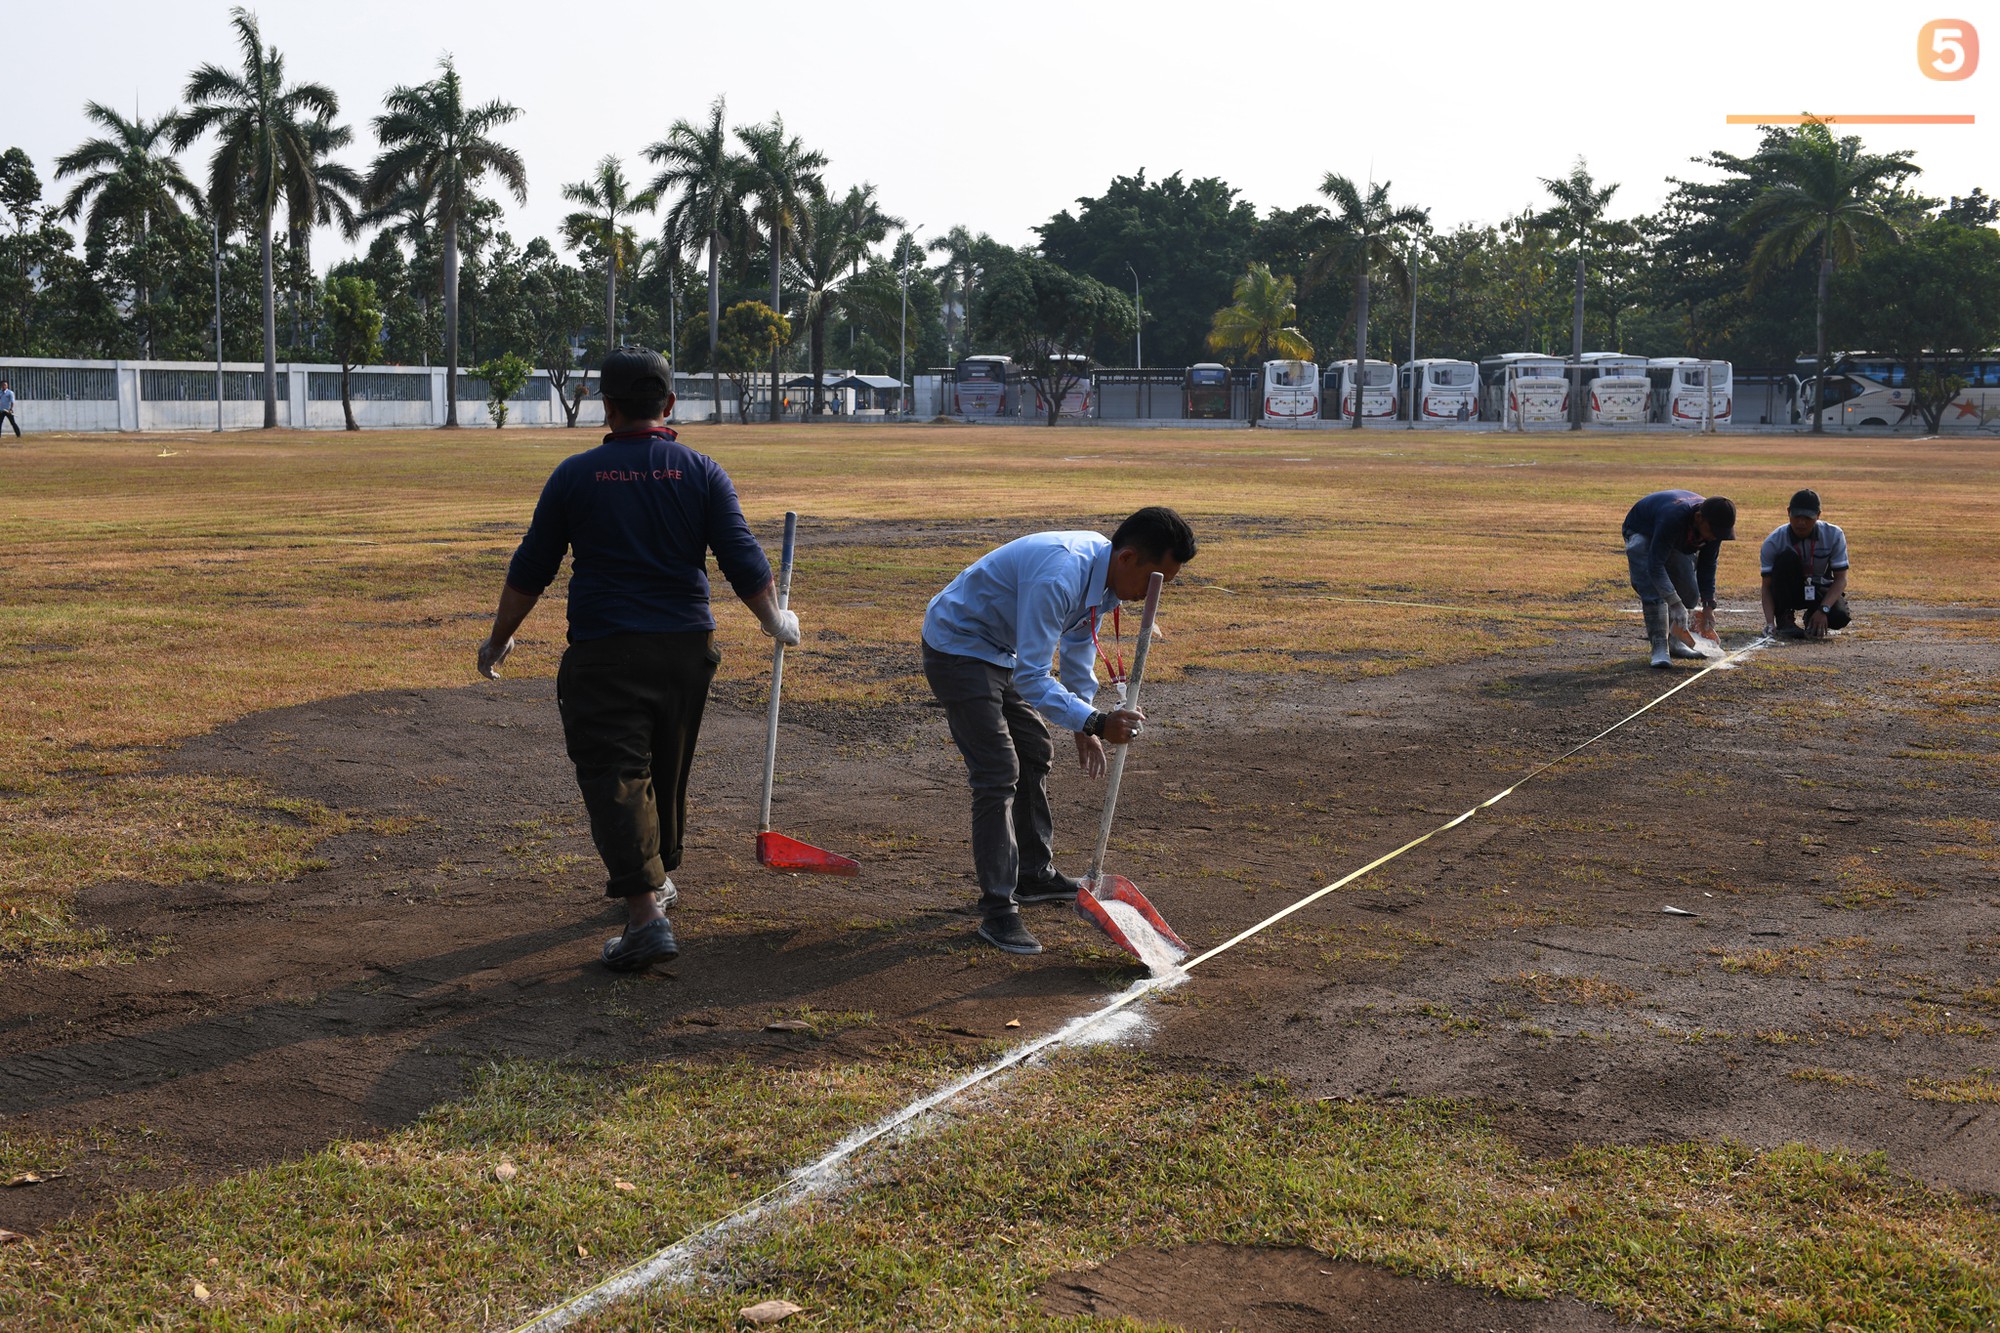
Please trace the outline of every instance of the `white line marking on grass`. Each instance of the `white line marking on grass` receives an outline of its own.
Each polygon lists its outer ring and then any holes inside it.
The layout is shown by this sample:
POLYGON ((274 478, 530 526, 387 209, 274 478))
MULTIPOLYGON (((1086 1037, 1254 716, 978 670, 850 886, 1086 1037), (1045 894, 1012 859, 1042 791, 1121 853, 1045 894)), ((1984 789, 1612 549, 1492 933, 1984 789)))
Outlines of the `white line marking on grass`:
POLYGON ((699 1257, 730 1234, 787 1205, 830 1189, 846 1161, 875 1142, 898 1136, 931 1111, 1003 1073, 1059 1046, 1101 1043, 1131 1034, 1136 1016, 1125 1012, 1148 994, 1183 983, 1188 972, 1496 804, 1532 780, 1622 728, 1714 671, 1731 669, 1773 641, 1762 637, 1700 669, 1641 707, 1536 768, 1511 785, 1455 817, 1315 891, 1185 963, 1173 975, 1142 978, 1095 1009, 973 1071, 842 1140, 818 1160, 791 1173, 782 1183, 737 1207, 728 1214, 514 1328, 513 1333, 550 1333, 629 1295, 654 1286, 691 1284, 699 1257))
POLYGON ((931 1111, 967 1091, 1050 1050, 1065 1045, 1101 1044, 1128 1036, 1133 1028, 1125 1011, 1149 993, 1182 984, 1186 977, 1141 978, 1094 1011, 1073 1019, 1055 1031, 1014 1048, 997 1059, 841 1140, 818 1160, 791 1173, 785 1181, 671 1245, 611 1275, 594 1286, 518 1326, 513 1333, 551 1333, 629 1295, 655 1286, 688 1284, 695 1279, 700 1256, 735 1231, 779 1209, 828 1189, 839 1177, 840 1168, 859 1151, 879 1141, 896 1136, 931 1111))

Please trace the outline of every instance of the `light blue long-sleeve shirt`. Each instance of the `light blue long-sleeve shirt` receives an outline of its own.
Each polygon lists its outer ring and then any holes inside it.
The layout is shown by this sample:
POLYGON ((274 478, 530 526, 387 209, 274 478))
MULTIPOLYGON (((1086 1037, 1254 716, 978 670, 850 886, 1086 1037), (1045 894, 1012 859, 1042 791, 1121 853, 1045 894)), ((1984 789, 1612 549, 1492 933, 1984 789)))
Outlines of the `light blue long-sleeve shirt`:
POLYGON ((10 411, 14 409, 15 403, 15 394, 12 388, 0 389, 0 411, 10 411))
POLYGON ((1093 614, 1115 608, 1117 600, 1106 584, 1111 553, 1111 541, 1094 531, 1038 532, 1003 545, 972 564, 929 602, 923 628, 923 642, 939 652, 972 657, 1011 670, 1020 695, 1050 721, 1069 730, 1080 730, 1089 719, 1096 690, 1093 614), (1060 676, 1053 668, 1060 650, 1060 676))

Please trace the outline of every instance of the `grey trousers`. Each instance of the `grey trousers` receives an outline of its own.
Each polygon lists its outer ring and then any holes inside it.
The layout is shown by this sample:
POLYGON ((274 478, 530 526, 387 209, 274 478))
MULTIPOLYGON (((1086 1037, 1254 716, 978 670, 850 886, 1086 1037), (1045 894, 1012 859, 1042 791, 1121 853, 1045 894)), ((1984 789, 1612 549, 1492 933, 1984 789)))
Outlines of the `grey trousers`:
POLYGON ((925 644, 923 652, 925 675, 937 700, 944 705, 952 738, 964 758, 972 794, 972 849, 984 914, 1010 910, 1018 881, 1046 875, 1052 868, 1052 822, 1045 783, 1054 753, 1048 725, 1016 690, 1009 670, 976 658, 940 652, 925 644))

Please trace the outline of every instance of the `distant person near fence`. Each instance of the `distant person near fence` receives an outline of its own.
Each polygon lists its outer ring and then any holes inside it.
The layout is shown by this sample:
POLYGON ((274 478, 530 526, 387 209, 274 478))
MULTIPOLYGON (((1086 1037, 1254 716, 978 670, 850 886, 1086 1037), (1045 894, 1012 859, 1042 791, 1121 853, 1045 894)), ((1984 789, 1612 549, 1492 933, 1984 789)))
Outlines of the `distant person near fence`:
MULTIPOLYGON (((22 433, 14 410, 16 397, 8 382, 0 379, 0 428, 11 423, 17 439, 21 437, 22 433)), ((0 429, 0 435, 4 433, 4 429, 0 429)))

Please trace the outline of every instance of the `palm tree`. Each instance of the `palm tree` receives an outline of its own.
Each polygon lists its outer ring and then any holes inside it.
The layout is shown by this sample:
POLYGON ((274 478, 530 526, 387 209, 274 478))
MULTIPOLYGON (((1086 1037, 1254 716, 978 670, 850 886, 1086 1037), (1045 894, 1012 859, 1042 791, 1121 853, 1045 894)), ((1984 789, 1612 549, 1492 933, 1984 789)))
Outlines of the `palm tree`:
MULTIPOLYGON (((737 137, 746 150, 745 178, 748 195, 753 201, 748 214, 762 231, 769 257, 772 310, 784 314, 781 284, 783 258, 787 243, 796 237, 807 200, 823 197, 826 192, 819 171, 828 161, 822 153, 806 149, 797 137, 787 137, 782 117, 776 115, 770 123, 737 129, 737 137)), ((775 341, 772 348, 770 420, 780 419, 781 401, 778 389, 781 348, 775 341)))
POLYGON ((373 208, 400 200, 406 208, 412 197, 428 202, 444 235, 445 350, 447 359, 446 428, 457 427, 459 227, 466 221, 477 197, 475 187, 489 172, 498 177, 522 205, 528 196, 525 168, 519 154, 490 137, 492 131, 520 117, 520 109, 496 100, 476 107, 465 105, 461 80, 449 56, 440 60, 440 76, 425 84, 395 87, 385 98, 386 114, 374 118, 373 127, 383 150, 372 165, 362 197, 373 208))
MULTIPOLYGON (((1637 232, 1629 223, 1610 221, 1605 216, 1610 201, 1620 187, 1615 183, 1599 188, 1589 173, 1585 159, 1579 156, 1566 178, 1539 178, 1556 203, 1534 217, 1536 224, 1552 231, 1563 245, 1575 245, 1577 255, 1573 309, 1571 361, 1580 366, 1584 333, 1587 249, 1632 243, 1637 232)), ((1580 382, 1572 393, 1571 429, 1582 430, 1583 401, 1580 382)))
POLYGON ((1356 365, 1356 403, 1351 425, 1358 429, 1363 423, 1361 384, 1365 382, 1371 269, 1380 266, 1406 299, 1410 291, 1410 277, 1405 256, 1405 233, 1429 224, 1428 209, 1390 206, 1388 196, 1391 182, 1369 185, 1365 197, 1350 179, 1329 171, 1319 188, 1336 209, 1327 224, 1332 234, 1330 243, 1314 256, 1307 275, 1310 283, 1342 269, 1352 273, 1355 285, 1356 365))
POLYGON ((364 182, 352 168, 333 159, 331 154, 352 144, 353 130, 322 118, 307 127, 307 143, 311 154, 316 197, 309 204, 297 198, 288 199, 288 297, 292 306, 294 345, 299 341, 301 314, 317 312, 320 290, 312 275, 310 236, 316 227, 337 226, 343 236, 351 241, 360 235, 363 215, 358 211, 364 182))
POLYGON ((1309 359, 1315 354, 1312 345, 1297 328, 1296 285, 1292 278, 1276 276, 1263 263, 1252 263, 1233 288, 1234 304, 1216 312, 1206 345, 1218 355, 1239 357, 1245 363, 1254 364, 1273 359, 1309 359))
POLYGON ((190 108, 177 119, 174 134, 175 149, 184 149, 210 129, 216 130, 219 140, 210 160, 208 188, 209 205, 221 230, 233 231, 241 210, 247 208, 259 229, 263 267, 265 429, 277 426, 275 365, 276 337, 272 226, 282 195, 294 214, 319 212, 315 127, 338 115, 338 98, 330 88, 313 82, 286 86, 281 53, 263 45, 255 16, 239 6, 230 12, 244 60, 240 75, 206 63, 192 73, 183 95, 190 108))
MULTIPOLYGON (((177 114, 172 111, 149 122, 140 116, 128 121, 116 111, 92 101, 85 106, 86 117, 109 131, 108 137, 91 137, 57 162, 56 177, 80 176, 60 209, 62 218, 76 221, 88 205, 87 234, 93 242, 104 243, 115 229, 123 228, 136 251, 150 236, 155 217, 179 215, 182 203, 199 205, 201 194, 173 157, 162 151, 173 135, 177 114)), ((143 358, 153 357, 153 330, 149 306, 148 261, 142 257, 134 266, 134 316, 143 320, 140 345, 143 358)))
POLYGON ((583 205, 583 210, 568 215, 563 224, 565 239, 578 251, 594 246, 604 254, 606 267, 605 342, 607 353, 619 346, 616 317, 617 274, 636 263, 639 246, 632 227, 620 223, 626 215, 654 210, 661 196, 651 188, 635 195, 616 155, 607 154, 599 163, 591 180, 564 185, 562 193, 571 202, 583 205))
MULTIPOLYGON (((858 278, 871 247, 885 241, 891 230, 903 230, 907 225, 905 219, 884 213, 876 196, 876 187, 870 182, 849 189, 841 204, 844 229, 863 243, 853 254, 853 277, 858 278)), ((856 330, 850 320, 850 354, 854 346, 856 330)))
POLYGON ((961 356, 971 353, 970 316, 973 296, 979 273, 981 258, 995 245, 990 236, 983 232, 975 234, 963 225, 953 225, 945 235, 934 238, 926 244, 927 251, 946 255, 941 272, 946 300, 947 349, 955 336, 959 338, 961 356), (951 314, 951 298, 956 294, 961 313, 955 323, 951 314))
POLYGON ((721 249, 743 233, 745 221, 742 205, 745 161, 731 150, 725 119, 725 100, 720 96, 712 103, 708 120, 700 126, 678 119, 665 137, 645 149, 647 160, 662 168, 649 187, 655 195, 679 194, 667 217, 664 233, 675 241, 707 246, 708 326, 713 403, 717 421, 721 419, 720 367, 715 355, 719 344, 720 303, 719 258, 721 249))
MULTIPOLYGON (((1816 355, 1821 383, 1827 372, 1826 302, 1830 277, 1836 264, 1853 263, 1871 244, 1896 244, 1901 235, 1883 207, 1884 195, 1917 169, 1906 150, 1880 155, 1862 153, 1859 137, 1835 138, 1823 123, 1809 123, 1781 144, 1758 154, 1776 181, 1746 209, 1738 225, 1763 234, 1752 253, 1751 282, 1760 283, 1771 271, 1794 264, 1808 249, 1818 246, 1819 264, 1816 304, 1816 355)), ((1823 394, 1815 394, 1813 432, 1822 433, 1823 394)))
POLYGON ((800 297, 797 322, 803 324, 808 334, 809 372, 813 381, 810 393, 810 415, 817 416, 823 406, 824 345, 827 319, 842 302, 847 288, 858 275, 860 260, 866 256, 869 245, 863 234, 853 229, 852 191, 847 200, 837 203, 821 196, 808 199, 803 215, 798 253, 786 265, 800 297))

